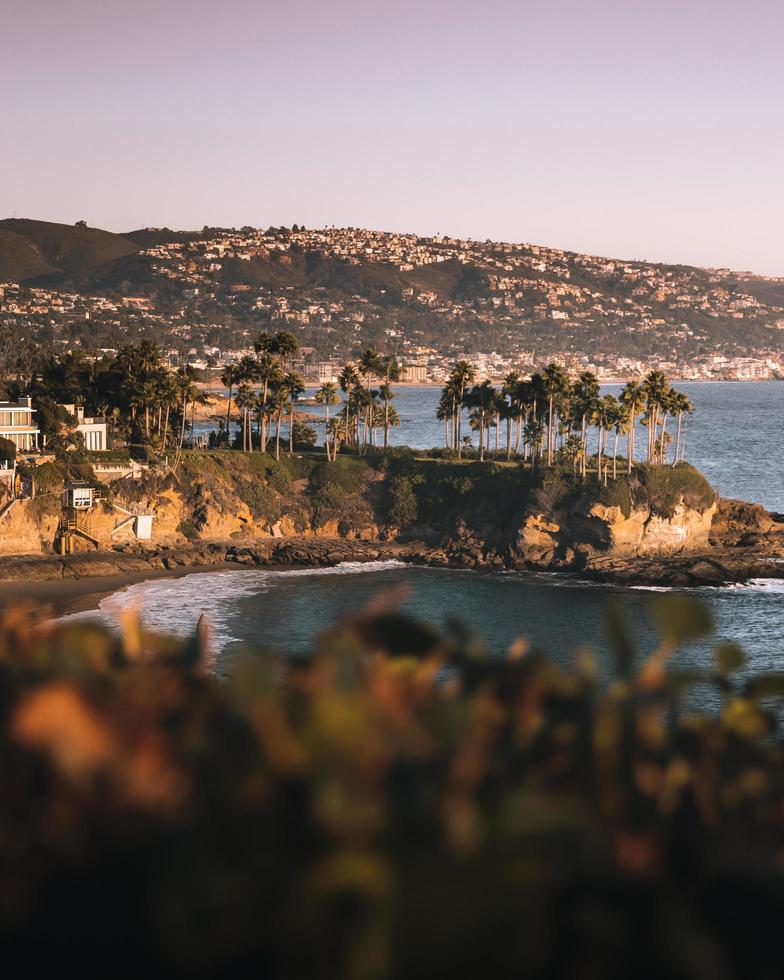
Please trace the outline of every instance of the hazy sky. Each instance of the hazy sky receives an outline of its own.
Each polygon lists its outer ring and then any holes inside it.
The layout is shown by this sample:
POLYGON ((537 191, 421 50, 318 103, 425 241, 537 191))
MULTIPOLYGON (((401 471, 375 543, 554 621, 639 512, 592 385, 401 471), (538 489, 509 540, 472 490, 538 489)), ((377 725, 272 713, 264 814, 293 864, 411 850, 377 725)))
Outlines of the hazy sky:
POLYGON ((784 3, 780 0, 428 0, 388 2, 337 0, 2 0, 0 24, 0 213, 70 222, 80 219, 117 231, 148 225, 348 225, 540 243, 605 255, 739 268, 784 276, 784 3))

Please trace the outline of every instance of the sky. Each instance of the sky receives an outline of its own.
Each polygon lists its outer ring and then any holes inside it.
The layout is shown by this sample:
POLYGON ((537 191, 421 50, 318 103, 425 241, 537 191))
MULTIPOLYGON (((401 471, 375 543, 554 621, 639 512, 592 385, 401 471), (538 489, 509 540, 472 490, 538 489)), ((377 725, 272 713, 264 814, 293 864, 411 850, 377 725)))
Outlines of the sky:
POLYGON ((731 268, 784 277, 784 3, 780 0, 397 0, 21 0, 2 0, 0 75, 0 215, 87 223, 119 232, 147 226, 338 225, 542 244, 606 256, 731 268))

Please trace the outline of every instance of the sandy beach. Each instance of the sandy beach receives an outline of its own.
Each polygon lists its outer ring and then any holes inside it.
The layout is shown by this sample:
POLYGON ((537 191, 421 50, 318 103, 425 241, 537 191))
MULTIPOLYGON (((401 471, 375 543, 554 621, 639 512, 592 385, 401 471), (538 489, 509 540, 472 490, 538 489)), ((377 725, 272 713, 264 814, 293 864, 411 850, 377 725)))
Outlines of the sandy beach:
POLYGON ((149 569, 115 575, 21 582, 17 581, 0 582, 0 606, 19 605, 27 607, 38 616, 49 618, 98 609, 100 603, 105 597, 139 582, 164 578, 176 579, 192 574, 240 569, 246 566, 228 562, 222 563, 166 569, 149 569))

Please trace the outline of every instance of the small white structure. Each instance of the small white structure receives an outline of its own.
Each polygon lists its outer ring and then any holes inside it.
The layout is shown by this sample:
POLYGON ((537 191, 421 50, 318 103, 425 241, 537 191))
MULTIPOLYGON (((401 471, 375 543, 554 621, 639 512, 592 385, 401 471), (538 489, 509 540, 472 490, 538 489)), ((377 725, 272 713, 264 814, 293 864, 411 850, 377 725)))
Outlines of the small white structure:
POLYGON ((21 397, 16 404, 4 401, 0 401, 0 437, 7 439, 14 443, 18 451, 25 452, 33 451, 39 448, 40 430, 35 426, 33 418, 35 411, 32 407, 32 401, 30 397, 21 397))
POLYGON ((137 515, 134 522, 134 531, 135 535, 138 540, 151 540, 152 534, 153 515, 144 514, 142 515, 137 515))
POLYGON ((61 498, 63 508, 84 511, 92 509, 96 499, 99 499, 99 493, 93 486, 85 482, 73 482, 66 484, 63 492, 61 498))

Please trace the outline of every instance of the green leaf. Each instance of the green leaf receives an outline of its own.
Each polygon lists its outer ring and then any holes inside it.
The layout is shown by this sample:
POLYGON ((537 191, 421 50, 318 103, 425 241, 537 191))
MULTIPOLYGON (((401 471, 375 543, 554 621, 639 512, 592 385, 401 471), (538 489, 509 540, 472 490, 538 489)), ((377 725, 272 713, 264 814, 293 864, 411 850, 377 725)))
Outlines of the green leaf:
POLYGON ((711 633, 714 627, 713 617, 709 609, 700 601, 685 595, 672 594, 659 596, 650 605, 650 617, 664 638, 679 643, 700 638, 711 633))
POLYGON ((780 697, 784 696, 784 673, 771 673, 750 679, 744 686, 744 696, 752 698, 780 697))
POLYGON ((728 674, 736 671, 744 667, 746 663, 746 657, 742 648, 737 644, 730 642, 721 642, 715 647, 714 654, 714 659, 718 670, 723 674, 728 674))

